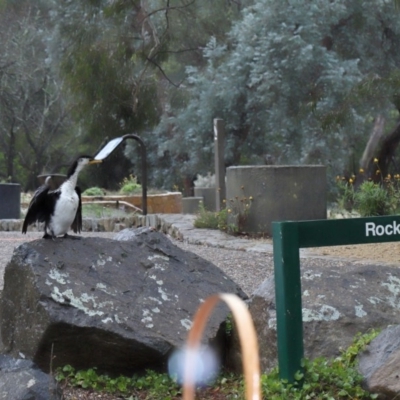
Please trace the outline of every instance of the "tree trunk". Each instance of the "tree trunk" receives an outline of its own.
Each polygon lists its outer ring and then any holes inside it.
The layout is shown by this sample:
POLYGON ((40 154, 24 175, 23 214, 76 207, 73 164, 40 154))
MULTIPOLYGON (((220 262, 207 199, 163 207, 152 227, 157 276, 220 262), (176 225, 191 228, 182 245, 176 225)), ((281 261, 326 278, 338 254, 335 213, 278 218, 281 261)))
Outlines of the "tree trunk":
POLYGON ((385 177, 388 175, 391 164, 394 164, 396 171, 398 167, 395 165, 394 156, 397 148, 400 142, 400 122, 398 122, 396 126, 389 134, 382 138, 380 147, 377 153, 376 157, 378 160, 378 164, 381 171, 382 176, 385 177))
POLYGON ((375 121, 372 133, 364 150, 362 157, 360 161, 360 168, 364 169, 364 171, 368 171, 371 166, 376 150, 382 138, 384 130, 385 120, 381 115, 378 115, 375 121))
MULTIPOLYGON (((366 146, 362 157, 360 161, 360 166, 364 171, 364 173, 359 180, 357 178, 356 186, 362 183, 363 180, 370 179, 376 182, 381 182, 382 178, 387 176, 390 170, 391 164, 394 163, 394 156, 397 148, 400 142, 400 121, 391 132, 384 136, 384 128, 385 120, 380 114, 376 119, 372 133, 366 146), (376 164, 374 161, 375 157, 378 161, 376 164), (377 174, 378 167, 380 172, 377 174)), ((395 166, 396 172, 397 170, 397 166, 395 166)))

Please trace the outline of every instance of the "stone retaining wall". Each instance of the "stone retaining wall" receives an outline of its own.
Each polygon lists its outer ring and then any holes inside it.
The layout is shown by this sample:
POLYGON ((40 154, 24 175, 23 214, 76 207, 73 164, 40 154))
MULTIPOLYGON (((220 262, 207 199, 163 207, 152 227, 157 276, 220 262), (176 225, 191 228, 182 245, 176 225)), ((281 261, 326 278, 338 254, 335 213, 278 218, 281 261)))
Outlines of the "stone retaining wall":
MULTIPOLYGON (((146 215, 148 216, 139 215, 117 218, 84 218, 83 223, 82 230, 88 232, 118 232, 123 229, 133 227, 138 227, 145 226, 152 227, 157 230, 170 235, 175 238, 182 239, 182 235, 177 227, 167 221, 156 214, 146 215)), ((23 223, 23 219, 7 219, 5 220, 0 220, 0 231, 16 231, 21 232, 23 223)), ((38 225, 32 225, 28 227, 28 231, 43 231, 43 227, 41 223, 38 225)))

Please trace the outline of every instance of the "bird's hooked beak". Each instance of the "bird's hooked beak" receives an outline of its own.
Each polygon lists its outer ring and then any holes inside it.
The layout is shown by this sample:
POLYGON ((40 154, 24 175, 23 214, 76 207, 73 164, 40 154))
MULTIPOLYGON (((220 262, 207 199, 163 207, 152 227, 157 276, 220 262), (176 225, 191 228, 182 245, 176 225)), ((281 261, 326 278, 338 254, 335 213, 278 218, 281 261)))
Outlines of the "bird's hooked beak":
POLYGON ((102 160, 99 160, 93 159, 91 160, 90 160, 88 164, 97 164, 102 162, 102 160))

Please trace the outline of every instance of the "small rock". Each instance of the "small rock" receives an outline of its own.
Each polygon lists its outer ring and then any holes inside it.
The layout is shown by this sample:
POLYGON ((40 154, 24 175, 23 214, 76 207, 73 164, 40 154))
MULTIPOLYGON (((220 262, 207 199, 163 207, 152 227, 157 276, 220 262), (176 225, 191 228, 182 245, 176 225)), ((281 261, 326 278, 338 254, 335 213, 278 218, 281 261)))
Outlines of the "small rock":
POLYGON ((32 361, 12 358, 6 355, 0 354, 0 399, 9 400, 56 400, 62 398, 62 393, 53 377, 44 373, 37 368, 32 361))
POLYGON ((366 386, 369 391, 380 395, 379 399, 393 399, 400 396, 400 325, 389 327, 381 332, 368 346, 366 350, 359 355, 359 371, 364 377, 366 386))

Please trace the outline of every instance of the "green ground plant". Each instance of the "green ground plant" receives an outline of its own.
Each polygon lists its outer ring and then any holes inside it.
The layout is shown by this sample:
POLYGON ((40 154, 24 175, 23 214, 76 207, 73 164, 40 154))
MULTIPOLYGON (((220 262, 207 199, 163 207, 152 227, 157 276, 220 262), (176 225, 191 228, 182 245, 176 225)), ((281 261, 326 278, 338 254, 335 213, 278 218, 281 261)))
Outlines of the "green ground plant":
MULTIPOLYGON (((273 369, 269 374, 261 374, 261 380, 262 398, 271 400, 342 399, 355 399, 360 400, 375 399, 379 396, 370 393, 362 388, 362 377, 357 370, 357 356, 373 338, 377 336, 378 331, 373 330, 363 335, 358 334, 351 345, 338 357, 331 359, 321 357, 314 360, 303 360, 304 372, 296 374, 296 381, 293 385, 279 379, 278 368, 273 369)), ((109 393, 118 394, 122 399, 161 400, 176 400, 181 398, 182 392, 176 381, 164 373, 158 373, 148 370, 144 376, 135 375, 131 378, 122 376, 116 378, 100 374, 94 369, 83 371, 77 371, 72 367, 68 365, 57 370, 56 380, 66 386, 72 386, 109 393)), ((244 400, 244 383, 241 375, 237 375, 230 373, 223 373, 209 386, 198 390, 196 400, 232 399, 244 400)))
POLYGON ((116 209, 115 207, 107 207, 103 205, 99 204, 83 203, 82 214, 84 218, 117 218, 127 216, 128 214, 127 212, 120 209, 116 209))
POLYGON ((105 195, 105 191, 102 189, 98 187, 91 187, 87 189, 81 194, 84 196, 103 196, 105 195))
POLYGON ((393 211, 391 205, 391 200, 389 194, 386 189, 379 184, 371 181, 365 181, 360 185, 359 189, 355 192, 354 197, 354 206, 361 216, 365 217, 368 216, 377 216, 388 215, 393 211))
MULTIPOLYGON (((377 175, 382 177, 378 183, 371 180, 366 180, 360 184, 356 189, 355 187, 356 175, 353 174, 350 178, 341 177, 339 176, 336 178, 339 194, 337 201, 339 208, 349 211, 356 210, 362 217, 373 216, 378 216, 394 214, 398 212, 400 205, 400 174, 397 174, 393 176, 389 174, 385 177, 381 176, 381 172, 379 165, 378 160, 374 158, 374 163, 377 175)), ((363 174, 364 170, 360 169, 360 174, 363 174)))
POLYGON ((210 229, 217 229, 234 235, 243 232, 246 220, 250 211, 251 204, 253 200, 252 196, 247 197, 245 196, 237 197, 227 200, 229 201, 224 200, 225 207, 221 210, 217 212, 209 211, 205 209, 203 202, 200 202, 199 211, 193 225, 197 228, 210 229))
POLYGON ((194 227, 201 229, 216 229, 225 230, 226 224, 227 223, 226 218, 226 210, 224 209, 218 212, 209 211, 205 209, 204 203, 201 200, 199 203, 199 209, 198 214, 194 222, 194 227))
MULTIPOLYGON (((245 231, 245 224, 247 220, 253 199, 252 195, 248 197, 243 194, 242 196, 235 196, 235 198, 229 199, 226 204, 226 207, 228 215, 229 226, 231 227, 232 233, 236 233, 245 231)), ((244 188, 242 185, 241 189, 244 193, 244 188)))
POLYGON ((353 180, 351 177, 348 181, 345 177, 339 177, 339 175, 336 179, 339 192, 338 200, 338 204, 339 208, 347 211, 351 211, 353 209, 355 200, 355 193, 353 184, 353 180))
POLYGON ((140 193, 142 189, 141 185, 137 183, 137 177, 131 174, 128 178, 124 178, 123 180, 120 184, 120 193, 126 195, 134 194, 136 193, 140 193))
POLYGON ((225 208, 217 212, 209 211, 204 208, 204 204, 200 201, 199 210, 196 218, 194 222, 194 227, 201 229, 217 229, 226 232, 230 234, 237 234, 239 231, 238 226, 234 223, 229 223, 228 216, 230 212, 229 209, 225 208))
POLYGON ((161 399, 166 400, 176 398, 181 392, 181 387, 165 373, 158 373, 151 370, 147 370, 144 376, 134 375, 132 378, 124 376, 113 377, 103 374, 99 374, 95 368, 77 371, 71 365, 67 365, 62 368, 58 369, 56 376, 56 380, 72 386, 90 390, 94 390, 100 392, 117 394, 126 399, 137 399, 136 394, 141 393, 146 393, 145 399, 161 399))

